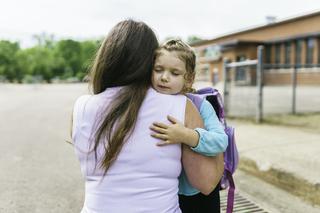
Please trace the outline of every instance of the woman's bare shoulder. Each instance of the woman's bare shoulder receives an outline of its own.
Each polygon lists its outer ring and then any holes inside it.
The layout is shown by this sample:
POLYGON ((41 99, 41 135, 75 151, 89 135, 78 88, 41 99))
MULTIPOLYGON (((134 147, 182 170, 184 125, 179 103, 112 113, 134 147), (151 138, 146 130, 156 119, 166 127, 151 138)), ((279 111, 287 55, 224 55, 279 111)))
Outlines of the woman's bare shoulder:
POLYGON ((203 121, 198 110, 194 104, 188 99, 187 98, 186 104, 185 119, 185 123, 186 127, 194 129, 195 128, 204 128, 203 121))

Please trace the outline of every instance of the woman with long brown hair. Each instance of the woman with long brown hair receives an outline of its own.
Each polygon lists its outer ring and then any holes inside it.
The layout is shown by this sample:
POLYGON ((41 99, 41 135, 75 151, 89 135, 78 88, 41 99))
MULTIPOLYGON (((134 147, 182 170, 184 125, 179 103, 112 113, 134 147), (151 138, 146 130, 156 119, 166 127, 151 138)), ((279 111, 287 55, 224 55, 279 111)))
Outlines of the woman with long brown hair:
MULTIPOLYGON (((202 125, 199 114, 196 109, 186 97, 181 95, 176 96, 160 94, 151 88, 151 76, 154 59, 154 53, 159 44, 153 31, 144 23, 131 20, 126 20, 117 24, 106 37, 98 51, 90 73, 90 84, 94 94, 78 97, 74 107, 73 116, 72 137, 76 153, 79 159, 82 173, 85 179, 85 200, 82 212, 113 212, 130 212, 134 213, 147 212, 180 212, 178 200, 178 177, 181 171, 181 156, 190 182, 203 193, 210 193, 218 182, 222 174, 223 164, 222 158, 205 158, 194 153, 187 147, 183 147, 183 153, 180 145, 176 144, 164 147, 157 146, 157 139, 152 138, 148 129, 153 120, 167 122, 165 117, 169 114, 184 122, 187 127, 194 128, 202 125)), ((189 137, 198 137, 196 134, 189 137)))

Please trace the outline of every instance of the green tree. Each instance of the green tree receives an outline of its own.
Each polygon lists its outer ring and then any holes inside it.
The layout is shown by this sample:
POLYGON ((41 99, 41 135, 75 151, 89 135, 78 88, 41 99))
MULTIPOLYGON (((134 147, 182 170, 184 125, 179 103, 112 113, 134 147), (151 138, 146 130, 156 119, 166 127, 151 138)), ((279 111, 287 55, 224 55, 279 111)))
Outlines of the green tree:
POLYGON ((11 82, 15 81, 13 80, 21 81, 23 74, 21 70, 17 67, 16 59, 16 55, 20 48, 19 43, 15 42, 5 41, 7 40, 3 40, 1 41, 0 42, 0 76, 2 75, 3 76, 11 82))
POLYGON ((76 75, 80 81, 81 80, 82 80, 87 73, 91 66, 95 56, 95 54, 101 42, 100 40, 89 40, 81 42, 81 48, 82 56, 81 54, 82 60, 81 58, 82 63, 81 70, 78 71, 76 75))
POLYGON ((40 76, 46 81, 50 83, 52 78, 53 77, 54 77, 53 69, 55 64, 55 62, 52 50, 46 47, 37 45, 31 48, 25 49, 20 52, 18 56, 19 60, 18 59, 18 64, 20 68, 25 70, 25 74, 31 75, 34 76, 40 76))
POLYGON ((57 58, 61 61, 59 62, 64 65, 64 74, 68 74, 72 76, 75 76, 78 71, 81 70, 82 66, 82 51, 80 42, 69 39, 65 40, 61 40, 57 42, 55 52, 55 58, 57 58), (62 59, 63 60, 65 61, 63 63, 62 59))
POLYGON ((16 81, 21 82, 25 77, 27 82, 32 82, 36 75, 50 83, 52 78, 57 77, 63 79, 71 77, 77 77, 80 81, 85 76, 90 66, 101 41, 99 40, 89 40, 80 42, 69 39, 66 40, 54 41, 53 36, 49 36, 45 34, 42 34, 38 36, 34 36, 38 44, 30 48, 20 49, 18 42, 0 41, 0 78, 6 78, 11 82, 16 81))
POLYGON ((191 44, 201 41, 205 40, 197 36, 193 35, 190 36, 188 36, 187 41, 188 44, 191 44))

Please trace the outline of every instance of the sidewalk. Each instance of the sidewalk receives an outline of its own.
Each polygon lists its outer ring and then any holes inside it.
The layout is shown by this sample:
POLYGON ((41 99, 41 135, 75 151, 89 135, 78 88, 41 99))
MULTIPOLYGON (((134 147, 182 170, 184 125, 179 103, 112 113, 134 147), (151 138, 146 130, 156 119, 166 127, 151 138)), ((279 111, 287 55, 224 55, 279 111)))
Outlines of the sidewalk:
POLYGON ((237 121, 232 120, 228 123, 236 128, 236 140, 240 155, 240 161, 239 168, 242 170, 254 175, 310 202, 310 203, 320 205, 320 133, 297 128, 279 126, 263 125, 259 125, 247 122, 237 121))

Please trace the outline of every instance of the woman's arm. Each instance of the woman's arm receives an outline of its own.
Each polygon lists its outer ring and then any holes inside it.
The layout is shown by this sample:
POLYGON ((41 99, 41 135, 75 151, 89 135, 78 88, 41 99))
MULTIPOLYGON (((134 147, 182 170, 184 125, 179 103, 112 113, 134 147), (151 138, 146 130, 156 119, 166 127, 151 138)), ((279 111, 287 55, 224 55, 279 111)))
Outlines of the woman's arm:
MULTIPOLYGON (((182 148, 182 160, 183 166, 189 181, 192 186, 196 188, 204 194, 210 194, 219 182, 222 176, 224 168, 223 153, 216 156, 210 157, 203 156, 191 150, 189 146, 183 145, 182 148)), ((200 115, 198 111, 191 101, 187 100, 185 119, 185 126, 192 129, 197 128, 203 128, 203 122, 200 115)))

